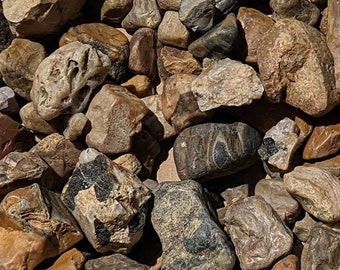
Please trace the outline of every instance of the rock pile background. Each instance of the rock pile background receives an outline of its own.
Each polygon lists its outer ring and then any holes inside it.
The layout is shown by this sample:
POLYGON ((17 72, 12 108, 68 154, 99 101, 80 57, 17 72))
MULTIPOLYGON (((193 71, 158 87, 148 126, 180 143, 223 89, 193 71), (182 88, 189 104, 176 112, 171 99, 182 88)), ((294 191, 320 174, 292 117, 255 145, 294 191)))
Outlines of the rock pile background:
POLYGON ((284 269, 340 269, 340 49, 340 4, 335 0, 256 0, 126 0, 122 1, 72 0, 23 1, 3 0, 0 6, 0 269, 153 269, 241 269, 245 270, 284 269))

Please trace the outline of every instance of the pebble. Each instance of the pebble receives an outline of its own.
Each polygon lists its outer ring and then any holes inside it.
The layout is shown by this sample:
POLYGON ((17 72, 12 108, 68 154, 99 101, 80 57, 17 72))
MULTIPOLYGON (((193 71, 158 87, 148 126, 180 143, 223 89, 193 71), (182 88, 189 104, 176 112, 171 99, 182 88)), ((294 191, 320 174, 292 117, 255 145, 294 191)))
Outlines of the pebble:
POLYGON ((101 20, 107 22, 111 24, 117 23, 121 23, 122 21, 132 8, 133 0, 104 0, 100 12, 100 16, 101 20))
POLYGON ((15 93, 10 87, 6 86, 2 87, 0 87, 0 111, 6 114, 7 114, 11 115, 16 114, 19 112, 19 108, 18 104, 16 100, 15 93))
POLYGON ((65 128, 63 132, 63 136, 67 139, 71 141, 75 141, 83 132, 88 122, 88 118, 82 113, 76 113, 72 115, 64 118, 64 122, 65 128))
POLYGON ((83 269, 86 259, 86 257, 82 252, 75 248, 73 248, 63 253, 54 263, 51 267, 47 268, 47 270, 79 270, 83 269))

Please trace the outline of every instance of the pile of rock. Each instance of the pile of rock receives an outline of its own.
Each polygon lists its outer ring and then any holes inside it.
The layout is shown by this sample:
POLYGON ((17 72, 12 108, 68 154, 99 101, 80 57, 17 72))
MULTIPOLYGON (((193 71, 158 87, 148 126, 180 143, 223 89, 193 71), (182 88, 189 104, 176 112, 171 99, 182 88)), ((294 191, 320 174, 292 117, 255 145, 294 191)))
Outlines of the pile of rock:
POLYGON ((134 0, 116 1, 77 0, 17 1, 3 0, 0 12, 0 218, 0 269, 248 269, 340 269, 340 120, 339 116, 340 92, 340 4, 335 0, 249 1, 243 0, 134 0))

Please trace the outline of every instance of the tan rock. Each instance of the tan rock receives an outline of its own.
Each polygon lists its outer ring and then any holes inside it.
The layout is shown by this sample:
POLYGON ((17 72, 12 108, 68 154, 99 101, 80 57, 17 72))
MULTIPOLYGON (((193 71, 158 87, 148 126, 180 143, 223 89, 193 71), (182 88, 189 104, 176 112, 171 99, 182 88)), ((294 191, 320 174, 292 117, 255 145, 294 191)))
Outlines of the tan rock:
POLYGON ((327 171, 332 174, 338 177, 340 177, 340 155, 337 155, 337 156, 321 161, 313 163, 306 163, 302 166, 312 166, 320 168, 327 171))
POLYGON ((101 20, 106 21, 112 23, 121 23, 124 18, 128 13, 131 10, 132 6, 133 0, 105 0, 101 8, 100 13, 101 20))
POLYGON ((5 86, 1 87, 0 88, 0 112, 10 115, 16 114, 19 112, 19 108, 18 104, 16 100, 15 92, 9 87, 5 86))
POLYGON ((285 257, 276 263, 275 264, 272 269, 273 270, 299 270, 300 268, 299 260, 297 256, 293 254, 292 254, 285 257))
MULTIPOLYGON (((330 46, 330 44, 328 42, 327 31, 328 33, 328 9, 326 6, 326 9, 325 7, 321 13, 321 18, 319 28, 320 28, 320 32, 324 34, 325 35, 327 40, 328 46, 330 46)), ((331 50, 332 53, 332 48, 330 48, 331 50)))
POLYGON ((156 180, 160 183, 162 182, 175 181, 181 181, 181 180, 178 175, 176 167, 174 160, 173 147, 172 147, 168 150, 164 149, 160 150, 162 151, 160 155, 166 156, 165 157, 165 158, 159 165, 156 176, 156 180))
POLYGON ((85 127, 88 122, 88 118, 82 113, 77 113, 65 118, 64 119, 65 124, 65 128, 63 132, 64 137, 69 140, 72 141, 76 140, 82 133, 85 127))
POLYGON ((293 231, 295 235, 300 241, 305 242, 307 241, 309 235, 312 228, 317 222, 317 220, 313 218, 306 212, 305 213, 302 219, 295 222, 294 226, 293 231))
POLYGON ((83 269, 86 259, 85 255, 82 252, 75 248, 73 248, 68 251, 65 252, 61 255, 59 257, 54 263, 52 266, 47 269, 48 270, 79 270, 83 269))
POLYGON ((139 176, 142 170, 142 165, 141 163, 136 156, 136 155, 129 153, 128 154, 124 154, 113 160, 114 162, 128 170, 139 176))
POLYGON ((173 10, 178 11, 180 7, 181 0, 157 0, 158 6, 163 10, 173 10))
POLYGON ((154 90, 152 84, 151 86, 151 81, 149 77, 145 75, 135 75, 127 81, 122 84, 121 85, 131 92, 133 94, 140 98, 142 98, 154 94, 154 90))

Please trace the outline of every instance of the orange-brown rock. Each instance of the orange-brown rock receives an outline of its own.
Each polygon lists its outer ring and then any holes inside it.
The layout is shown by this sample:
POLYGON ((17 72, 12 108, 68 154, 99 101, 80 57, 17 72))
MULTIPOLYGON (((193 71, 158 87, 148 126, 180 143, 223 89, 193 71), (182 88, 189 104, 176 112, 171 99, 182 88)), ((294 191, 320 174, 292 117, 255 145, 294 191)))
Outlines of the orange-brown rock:
POLYGON ((54 263, 52 266, 47 269, 48 270, 79 270, 83 269, 86 259, 85 255, 82 252, 75 248, 73 248, 60 255, 59 257, 54 263))
POLYGON ((151 81, 149 77, 145 75, 136 75, 120 85, 124 87, 128 90, 133 94, 140 98, 141 98, 154 94, 154 90, 152 84, 151 86, 151 81))
POLYGON ((340 155, 337 155, 337 156, 321 161, 313 163, 305 163, 304 166, 313 166, 318 167, 324 170, 328 171, 332 174, 338 177, 340 177, 340 155))
POLYGON ((128 170, 139 176, 142 170, 142 165, 141 163, 136 156, 136 155, 129 153, 128 154, 124 154, 113 160, 114 162, 128 170))
POLYGON ((297 256, 292 254, 285 257, 279 261, 273 266, 272 270, 299 270, 299 260, 297 256))

